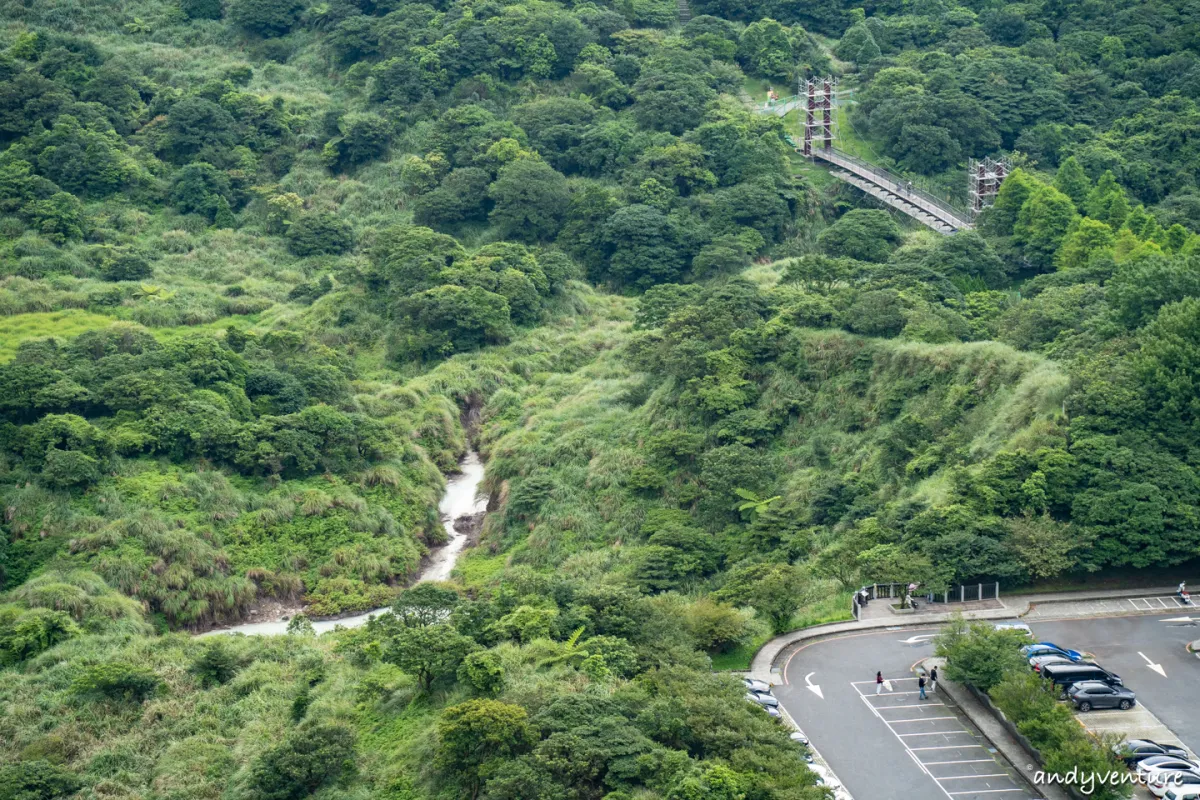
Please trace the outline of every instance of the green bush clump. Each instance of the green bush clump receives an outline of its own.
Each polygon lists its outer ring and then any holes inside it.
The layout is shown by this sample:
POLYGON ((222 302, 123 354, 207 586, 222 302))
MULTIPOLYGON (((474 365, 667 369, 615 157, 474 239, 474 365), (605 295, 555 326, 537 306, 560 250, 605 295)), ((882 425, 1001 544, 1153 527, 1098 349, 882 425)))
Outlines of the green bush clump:
POLYGON ((229 19, 235 24, 252 33, 265 37, 277 37, 287 34, 298 21, 304 5, 298 0, 230 0, 228 11, 229 19))
POLYGON ((297 256, 321 255, 334 255, 344 253, 353 246, 352 227, 334 214, 318 212, 303 215, 288 227, 286 236, 289 250, 297 256))
POLYGON ((157 691, 161 683, 157 675, 150 669, 121 662, 109 662, 86 668, 71 683, 71 692, 80 697, 139 703, 143 702, 157 691))

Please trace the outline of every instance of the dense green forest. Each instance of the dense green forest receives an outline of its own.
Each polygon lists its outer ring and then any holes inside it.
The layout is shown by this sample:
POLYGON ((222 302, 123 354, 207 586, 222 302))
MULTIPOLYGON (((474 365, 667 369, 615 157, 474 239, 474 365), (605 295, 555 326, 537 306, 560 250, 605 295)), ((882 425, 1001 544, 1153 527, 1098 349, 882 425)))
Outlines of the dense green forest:
POLYGON ((673 0, 37 0, 0 3, 0 800, 167 799, 815 800, 826 796, 783 727, 743 700, 738 682, 713 670, 741 666, 771 634, 846 616, 858 582, 918 581, 931 588, 984 579, 1016 586, 1104 569, 1166 568, 1200 557, 1200 160, 1200 22, 1190 4, 1145 0, 911 2, 692 0, 685 25, 673 0), (767 90, 828 73, 840 79, 839 145, 962 202, 967 158, 1007 156, 1016 167, 974 230, 943 237, 882 209, 790 150, 797 120, 755 113, 767 90), (446 479, 470 448, 483 455, 491 512, 449 582, 410 585, 426 555, 446 539, 436 508, 446 479), (277 606, 304 606, 285 637, 197 637, 192 634, 277 606), (315 637, 306 620, 395 604, 363 627, 315 637))

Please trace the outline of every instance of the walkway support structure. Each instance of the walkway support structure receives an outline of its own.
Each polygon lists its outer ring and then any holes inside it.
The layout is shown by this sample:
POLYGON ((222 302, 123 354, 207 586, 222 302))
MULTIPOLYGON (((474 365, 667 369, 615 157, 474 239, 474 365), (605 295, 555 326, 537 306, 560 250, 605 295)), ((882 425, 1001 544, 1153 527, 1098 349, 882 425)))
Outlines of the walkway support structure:
POLYGON ((994 160, 988 156, 981 160, 970 159, 968 173, 969 182, 968 193, 971 205, 970 211, 972 220, 986 208, 993 204, 1003 181, 1011 171, 1011 162, 1007 159, 994 160))

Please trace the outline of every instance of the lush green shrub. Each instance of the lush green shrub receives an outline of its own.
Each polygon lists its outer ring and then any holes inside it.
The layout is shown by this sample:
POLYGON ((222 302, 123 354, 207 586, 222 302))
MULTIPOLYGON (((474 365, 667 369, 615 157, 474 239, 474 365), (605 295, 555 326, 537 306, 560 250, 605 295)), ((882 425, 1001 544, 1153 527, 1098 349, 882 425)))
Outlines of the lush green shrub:
POLYGON ((80 629, 70 615, 62 611, 43 608, 22 609, 17 606, 0 606, 0 666, 15 664, 34 656, 80 633, 80 629))
POLYGON ((842 256, 869 262, 884 262, 902 239, 901 231, 889 213, 884 211, 856 209, 848 212, 819 234, 817 242, 824 252, 832 256, 842 256))
POLYGON ((72 488, 94 484, 100 477, 100 462, 88 454, 75 450, 64 450, 52 448, 46 452, 42 473, 43 479, 51 486, 58 488, 72 488))
POLYGON ((228 11, 229 19, 235 24, 250 32, 265 37, 277 37, 288 33, 298 21, 304 5, 298 0, 230 0, 228 11))
POLYGON ((223 0, 180 0, 180 7, 189 19, 220 19, 224 16, 223 0))
POLYGON ((211 164, 200 162, 188 164, 177 172, 173 179, 170 194, 171 201, 181 212, 202 214, 211 221, 215 216, 220 206, 220 200, 231 192, 227 176, 211 164))
POLYGON ((235 653, 222 642, 218 641, 210 641, 193 662, 189 670, 200 682, 205 687, 224 684, 228 682, 237 672, 240 667, 240 663, 235 653))
POLYGON ((115 281, 140 281, 149 278, 153 275, 153 268, 148 260, 142 255, 130 252, 118 254, 104 265, 103 274, 104 280, 115 281))
POLYGON ((474 640, 461 634, 449 624, 441 623, 430 625, 405 628, 399 631, 387 642, 384 659, 417 678, 423 688, 428 691, 435 680, 442 677, 454 675, 467 656, 479 647, 474 640))
POLYGON ((259 800, 299 800, 312 794, 326 785, 353 774, 355 770, 355 736, 353 731, 341 725, 319 724, 299 728, 290 732, 282 742, 266 750, 251 767, 248 785, 250 796, 259 800))
POLYGON ((480 693, 494 695, 499 694, 504 686, 506 673, 500 657, 494 652, 489 650, 482 650, 470 654, 464 659, 457 672, 459 680, 472 686, 480 693))
POLYGON ((0 800, 53 800, 70 795, 82 788, 83 782, 75 774, 60 766, 44 760, 30 760, 0 765, 0 800))
POLYGON ((75 678, 71 686, 72 693, 81 697, 140 703, 155 693, 160 685, 160 679, 151 669, 121 662, 108 662, 84 668, 75 678))
POLYGON ((353 246, 353 232, 351 226, 334 214, 326 212, 317 212, 303 215, 289 226, 286 236, 289 250, 296 255, 302 256, 345 253, 353 246))

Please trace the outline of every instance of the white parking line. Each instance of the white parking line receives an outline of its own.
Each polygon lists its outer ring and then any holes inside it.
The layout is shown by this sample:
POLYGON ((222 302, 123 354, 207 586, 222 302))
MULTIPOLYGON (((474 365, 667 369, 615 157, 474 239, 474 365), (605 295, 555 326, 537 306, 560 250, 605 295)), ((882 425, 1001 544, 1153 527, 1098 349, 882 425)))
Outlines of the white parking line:
POLYGON ((1010 789, 993 789, 957 792, 947 792, 950 796, 956 795, 994 793, 1011 792, 1024 792, 1024 789, 1016 788, 1010 789))
POLYGON ((877 706, 876 708, 882 709, 905 708, 927 707, 934 706, 944 706, 944 703, 932 702, 925 702, 926 703, 884 706, 877 706))
MULTIPOLYGON (((896 736, 901 737, 926 736, 937 735, 946 735, 965 734, 970 735, 968 731, 961 730, 959 731, 941 731, 917 733, 899 734, 895 734, 896 736)), ((964 747, 968 745, 958 745, 964 747)))
POLYGON ((1007 773, 995 773, 991 774, 970 775, 960 776, 951 776, 938 778, 935 780, 946 780, 969 779, 979 778, 1002 777, 1009 777, 1007 773))
MULTIPOLYGON (((926 766, 940 765, 964 763, 976 763, 993 762, 995 759, 974 759, 955 761, 953 761, 921 762, 926 766)), ((929 749, 927 748, 914 748, 914 750, 921 749, 929 749)))
POLYGON ((936 717, 929 717, 908 719, 892 720, 885 720, 886 722, 893 723, 902 723, 921 722, 945 719, 957 719, 953 716, 940 716, 936 717))
POLYGON ((914 748, 908 748, 913 751, 953 749, 965 749, 969 748, 988 749, 984 746, 975 744, 968 744, 964 745, 950 745, 914 748))

